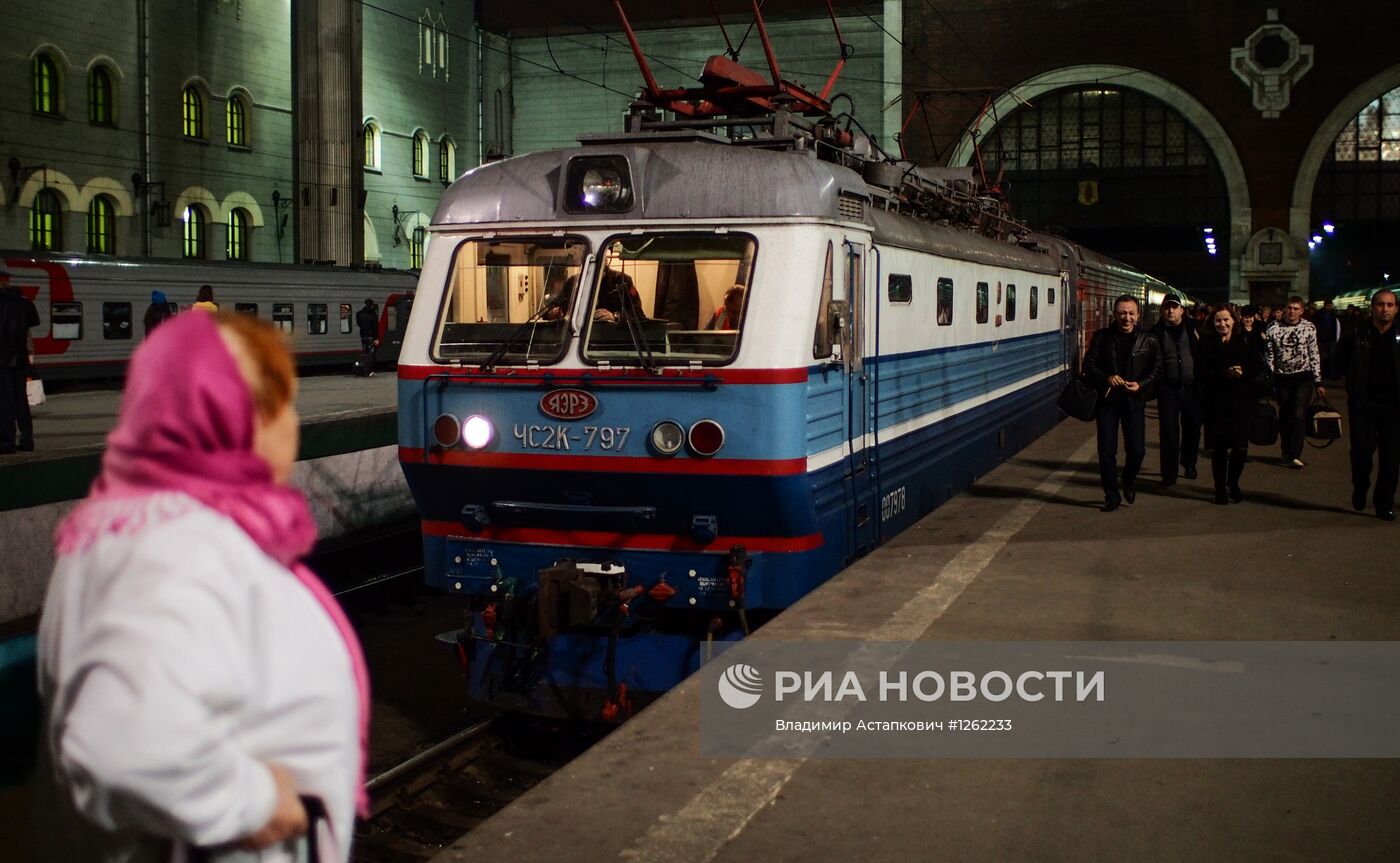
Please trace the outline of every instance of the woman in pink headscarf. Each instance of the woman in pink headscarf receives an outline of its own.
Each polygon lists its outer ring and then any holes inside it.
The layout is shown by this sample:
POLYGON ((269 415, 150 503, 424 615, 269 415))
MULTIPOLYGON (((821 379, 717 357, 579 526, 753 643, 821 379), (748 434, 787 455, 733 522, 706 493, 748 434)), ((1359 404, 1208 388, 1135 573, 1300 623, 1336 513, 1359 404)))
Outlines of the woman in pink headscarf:
POLYGON ((45 708, 45 734, 40 775, 41 860, 295 860, 303 842, 323 861, 347 861, 357 806, 362 807, 368 683, 355 635, 325 587, 297 561, 311 549, 316 529, 302 494, 288 485, 298 446, 294 367, 278 332, 265 324, 243 316, 183 315, 165 324, 133 354, 122 406, 91 494, 59 525, 58 557, 39 632, 40 689, 45 708))

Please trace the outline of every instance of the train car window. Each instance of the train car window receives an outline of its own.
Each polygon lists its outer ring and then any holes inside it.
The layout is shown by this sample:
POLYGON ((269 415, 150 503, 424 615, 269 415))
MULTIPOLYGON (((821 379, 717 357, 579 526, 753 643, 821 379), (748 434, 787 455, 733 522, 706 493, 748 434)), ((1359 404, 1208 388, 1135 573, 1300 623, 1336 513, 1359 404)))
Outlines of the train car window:
POLYGON ((1053 305, 1056 301, 1056 288, 1050 285, 1047 289, 1047 304, 1053 305))
POLYGON ((586 317, 583 351, 584 361, 653 362, 658 364, 723 363, 731 361, 737 350, 749 299, 756 247, 754 238, 740 234, 654 232, 613 238, 602 247, 586 317))
POLYGON ((890 274, 888 278, 888 299, 891 304, 912 304, 912 296, 913 281, 910 275, 890 274))
POLYGON ((830 323, 830 308, 833 292, 833 244, 829 241, 826 249, 825 266, 821 289, 813 347, 813 359, 822 359, 831 357, 833 353, 833 335, 830 323))
POLYGON ((390 303, 385 310, 385 332, 394 332, 399 329, 398 316, 398 309, 394 304, 390 303))
POLYGON ((103 338, 108 340, 117 339, 132 339, 132 304, 128 302, 104 302, 102 306, 103 338))
POLYGON ((351 304, 345 303, 339 304, 340 334, 352 334, 353 316, 351 304))
POLYGON ((257 317, 259 313, 259 308, 257 303, 235 303, 234 310, 237 313, 257 317))
POLYGON ((977 323, 987 323, 989 319, 990 291, 988 283, 979 281, 976 285, 976 319, 977 323))
MULTIPOLYGON (((587 242, 577 237, 514 237, 463 242, 454 252, 432 354, 434 361, 529 363, 552 363, 560 360, 572 331, 570 325, 582 266, 590 251, 587 242)), ((397 310, 390 306, 390 330, 398 328, 397 310)))
POLYGON ((949 326, 953 323, 954 284, 951 278, 942 277, 937 280, 937 304, 936 321, 938 326, 949 326))
POLYGON ((1005 318, 1008 322, 1015 320, 1017 311, 1016 302, 1017 289, 1015 284, 1007 284, 1006 289, 1005 318))
POLYGON ((294 305, 289 303, 274 303, 272 307, 272 317, 274 325, 284 333, 290 335, 294 330, 294 305))
POLYGON ((1032 319, 1038 319, 1038 286, 1031 285, 1030 289, 1029 308, 1029 317, 1032 319))
POLYGON ((83 326, 82 303, 72 302, 50 303, 50 317, 51 337, 56 340, 73 341, 83 339, 83 326))
POLYGON ((311 335, 323 335, 328 333, 328 305, 323 303, 309 303, 307 307, 307 332, 311 335))

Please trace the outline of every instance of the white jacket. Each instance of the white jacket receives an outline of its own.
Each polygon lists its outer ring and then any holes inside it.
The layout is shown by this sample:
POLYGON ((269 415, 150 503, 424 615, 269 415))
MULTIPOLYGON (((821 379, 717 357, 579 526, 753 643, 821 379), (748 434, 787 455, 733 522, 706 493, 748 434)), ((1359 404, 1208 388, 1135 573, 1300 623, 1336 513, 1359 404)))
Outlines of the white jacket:
MULTIPOLYGON (((349 860, 359 759, 357 690, 343 639, 320 605, 286 568, 264 554, 235 523, 182 494, 149 497, 124 525, 97 538, 80 551, 59 557, 47 597, 39 633, 39 684, 45 707, 45 743, 40 773, 38 840, 41 860, 163 860, 182 845, 216 846, 246 836, 267 823, 276 793, 266 762, 284 765, 295 775, 300 793, 321 798, 329 814, 330 831, 322 831, 322 860, 349 860)), ((218 860, 291 861, 293 849, 276 847, 258 854, 234 851, 213 855, 218 860)))

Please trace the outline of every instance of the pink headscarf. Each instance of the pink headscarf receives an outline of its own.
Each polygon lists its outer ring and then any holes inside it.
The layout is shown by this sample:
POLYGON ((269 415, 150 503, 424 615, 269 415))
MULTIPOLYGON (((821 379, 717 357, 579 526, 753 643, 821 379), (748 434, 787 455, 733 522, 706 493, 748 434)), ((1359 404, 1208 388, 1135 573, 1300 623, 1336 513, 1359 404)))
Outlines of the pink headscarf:
POLYGON ((235 360, 221 338, 215 317, 207 314, 185 314, 165 323, 135 350, 130 363, 117 424, 109 434, 101 472, 87 498, 58 526, 56 538, 59 554, 77 553, 105 532, 136 532, 150 525, 131 508, 111 505, 120 501, 143 502, 148 495, 178 491, 232 520, 269 556, 287 567, 324 608, 346 643, 360 698, 361 761, 358 800, 363 815, 367 806, 362 776, 367 758, 369 698, 368 675, 359 642, 347 618, 324 584, 298 560, 311 550, 316 538, 316 525, 301 491, 275 482, 270 465, 253 451, 255 409, 252 394, 235 360))

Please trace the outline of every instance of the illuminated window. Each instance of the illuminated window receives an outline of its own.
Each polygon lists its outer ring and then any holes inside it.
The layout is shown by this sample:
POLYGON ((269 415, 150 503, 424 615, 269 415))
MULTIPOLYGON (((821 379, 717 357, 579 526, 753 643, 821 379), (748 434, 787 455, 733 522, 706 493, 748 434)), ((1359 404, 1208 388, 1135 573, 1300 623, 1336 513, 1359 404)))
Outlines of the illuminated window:
POLYGON ((183 258, 202 259, 206 254, 206 245, 208 218, 204 208, 198 205, 191 205, 185 208, 183 216, 183 258))
POLYGON ((426 241, 426 230, 422 227, 418 227, 413 230, 409 245, 409 269, 421 269, 423 262, 424 248, 426 241))
POLYGON ((1337 138, 1333 148, 1334 159, 1338 162, 1400 162, 1400 88, 1396 88, 1373 101, 1347 124, 1337 138))
POLYGON ((381 169, 380 152, 380 129, 377 123, 371 120, 365 123, 362 134, 363 144, 363 164, 366 169, 377 170, 381 169))
POLYGON ((205 138, 204 111, 204 98, 198 89, 192 85, 186 87, 183 91, 183 131, 186 138, 201 139, 205 138))
POLYGON ((445 184, 451 182, 455 177, 455 145, 451 138, 444 136, 441 140, 439 149, 438 170, 438 179, 445 184))
POLYGON ((115 250, 115 226, 114 217, 115 211, 111 198, 103 194, 93 198, 88 208, 86 226, 87 252, 97 254, 113 254, 115 250))
POLYGON ((426 177, 426 165, 428 141, 427 137, 422 131, 414 134, 412 145, 412 157, 413 173, 415 177, 426 177))
POLYGON ((242 97, 236 94, 231 94, 226 103, 226 116, 227 142, 230 146, 247 147, 247 108, 242 97))
POLYGON ((248 234, 251 220, 248 212, 241 208, 236 208, 230 211, 227 226, 226 256, 228 260, 248 261, 248 234))
POLYGON ((57 115, 60 111, 60 102, 61 82, 57 64, 48 54, 41 53, 35 55, 32 61, 33 110, 38 114, 57 115))
POLYGON ((36 195, 30 213, 30 240, 32 249, 38 251, 56 251, 62 248, 62 232, 61 228, 62 212, 59 196, 52 190, 44 189, 36 195))
POLYGON ((112 79, 107 69, 97 64, 90 70, 88 80, 88 97, 89 119, 91 123, 102 125, 112 125, 114 121, 114 93, 112 79))

